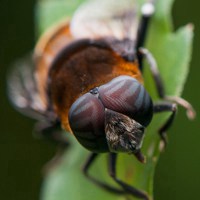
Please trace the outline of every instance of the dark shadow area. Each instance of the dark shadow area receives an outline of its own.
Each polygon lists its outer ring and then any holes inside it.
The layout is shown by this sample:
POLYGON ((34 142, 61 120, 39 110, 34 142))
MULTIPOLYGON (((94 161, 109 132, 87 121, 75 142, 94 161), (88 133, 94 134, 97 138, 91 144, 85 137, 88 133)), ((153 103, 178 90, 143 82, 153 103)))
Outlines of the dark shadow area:
POLYGON ((34 200, 39 199, 39 192, 41 183, 42 171, 43 166, 52 156, 54 151, 53 146, 43 141, 36 140, 32 135, 32 128, 35 122, 23 116, 13 109, 9 103, 6 94, 6 78, 7 72, 10 66, 14 61, 33 49, 34 45, 34 7, 35 1, 31 0, 28 1, 24 0, 15 1, 7 0, 0 0, 0 21, 1 23, 0 34, 0 108, 0 158, 1 162, 0 167, 0 199, 9 200, 34 200))

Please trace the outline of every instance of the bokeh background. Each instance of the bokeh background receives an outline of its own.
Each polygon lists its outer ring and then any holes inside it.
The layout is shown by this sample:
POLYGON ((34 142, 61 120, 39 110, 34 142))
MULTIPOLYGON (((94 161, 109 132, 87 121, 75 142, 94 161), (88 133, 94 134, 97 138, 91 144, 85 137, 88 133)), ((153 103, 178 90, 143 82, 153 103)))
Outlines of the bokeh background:
MULTIPOLYGON (((11 107, 6 96, 6 77, 8 69, 14 60, 21 57, 32 49, 35 43, 34 26, 34 10, 35 0, 20 0, 16 1, 8 0, 0 0, 0 95, 0 199, 5 200, 35 200, 39 199, 40 188, 42 181, 42 169, 45 164, 53 155, 56 150, 56 147, 46 142, 34 139, 31 134, 34 121, 22 116, 11 107)), ((189 77, 183 93, 183 97, 191 102, 196 109, 198 114, 196 119, 191 122, 188 121, 183 110, 179 109, 176 121, 170 131, 168 148, 162 155, 157 167, 155 179, 155 200, 178 200, 199 199, 200 177, 200 121, 199 117, 200 113, 200 80, 199 76, 200 72, 200 14, 199 10, 200 2, 196 0, 191 1, 183 0, 176 0, 173 9, 173 16, 175 28, 190 22, 194 23, 195 27, 194 48, 189 77)))

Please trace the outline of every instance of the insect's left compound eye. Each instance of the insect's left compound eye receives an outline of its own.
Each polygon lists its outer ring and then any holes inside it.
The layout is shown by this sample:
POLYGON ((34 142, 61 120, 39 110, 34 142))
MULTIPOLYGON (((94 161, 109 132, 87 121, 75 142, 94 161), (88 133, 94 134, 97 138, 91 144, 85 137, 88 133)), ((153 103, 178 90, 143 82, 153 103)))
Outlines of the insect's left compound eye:
POLYGON ((98 98, 96 97, 90 93, 86 93, 75 101, 71 107, 69 113, 69 120, 70 126, 75 136, 80 143, 85 147, 90 150, 95 151, 103 151, 107 149, 107 145, 105 141, 104 130, 104 107, 98 98))

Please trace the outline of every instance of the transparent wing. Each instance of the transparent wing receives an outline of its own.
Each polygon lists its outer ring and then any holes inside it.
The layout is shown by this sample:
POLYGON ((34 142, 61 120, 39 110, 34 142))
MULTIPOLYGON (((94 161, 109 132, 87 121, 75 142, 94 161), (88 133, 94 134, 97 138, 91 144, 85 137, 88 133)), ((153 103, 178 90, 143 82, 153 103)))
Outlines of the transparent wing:
POLYGON ((44 114, 46 109, 46 105, 41 100, 36 87, 34 75, 34 65, 31 54, 29 55, 24 58, 14 63, 11 70, 10 71, 8 77, 8 95, 10 100, 17 110, 24 114, 28 116, 36 119, 41 118, 44 114))
POLYGON ((137 39, 136 38, 136 34, 138 29, 138 23, 137 8, 135 0, 91 0, 79 7, 79 8, 75 13, 72 19, 71 26, 71 32, 75 38, 93 38, 95 39, 105 37, 113 37, 120 40, 125 38, 129 38, 133 40, 137 39))

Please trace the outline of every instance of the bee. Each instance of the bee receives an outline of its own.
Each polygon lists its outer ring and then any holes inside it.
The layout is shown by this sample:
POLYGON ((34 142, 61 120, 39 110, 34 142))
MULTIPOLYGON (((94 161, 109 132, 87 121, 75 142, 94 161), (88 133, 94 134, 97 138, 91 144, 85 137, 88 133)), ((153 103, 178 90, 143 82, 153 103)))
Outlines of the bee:
POLYGON ((81 145, 92 152, 83 168, 83 172, 87 178, 99 186, 111 192, 118 194, 129 194, 145 200, 149 199, 146 193, 118 179, 116 172, 116 164, 117 156, 119 152, 134 154, 139 161, 145 163, 145 158, 140 150, 142 145, 146 127, 151 123, 152 118, 155 113, 167 112, 171 113, 164 125, 158 130, 162 141, 166 145, 166 132, 174 120, 178 104, 185 108, 189 118, 194 118, 195 112, 190 104, 185 100, 179 97, 172 97, 165 94, 164 86, 157 67, 156 61, 150 52, 144 46, 150 20, 155 10, 153 1, 149 1, 143 4, 139 18, 137 8, 134 0, 103 0, 100 4, 96 1, 87 2, 78 8, 71 21, 66 19, 48 30, 39 40, 34 50, 30 63, 21 61, 11 74, 9 84, 10 98, 16 108, 24 114, 36 119, 41 122, 37 127, 42 135, 62 145, 67 145, 67 140, 62 134, 62 129, 73 134, 81 145), (120 190, 97 179, 89 174, 90 167, 101 153, 109 153, 109 172, 114 181, 122 188, 120 190), (159 96, 164 102, 155 104, 143 85, 143 62, 144 58, 148 62, 155 84, 159 96))

